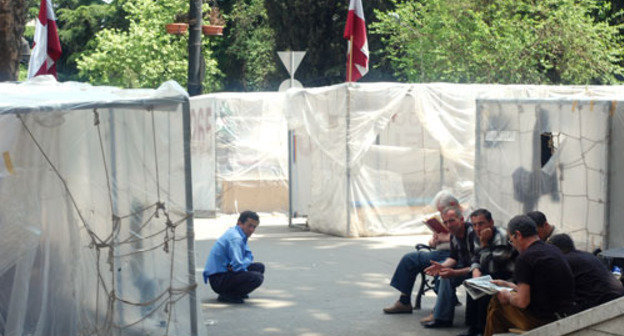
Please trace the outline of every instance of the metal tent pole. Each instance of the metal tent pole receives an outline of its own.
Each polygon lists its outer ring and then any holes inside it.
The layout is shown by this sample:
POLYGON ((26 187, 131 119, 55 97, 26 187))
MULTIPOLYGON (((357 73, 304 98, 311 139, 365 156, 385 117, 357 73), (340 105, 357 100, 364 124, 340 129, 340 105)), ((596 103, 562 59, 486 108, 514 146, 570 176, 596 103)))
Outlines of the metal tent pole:
POLYGON ((475 149, 474 172, 474 186, 475 204, 481 204, 480 194, 481 188, 480 189, 481 171, 481 131, 482 109, 482 103, 479 99, 476 102, 475 133, 475 149))
MULTIPOLYGON (((194 234, 191 165, 190 136, 191 123, 190 116, 190 102, 187 98, 183 105, 184 166, 185 172, 185 181, 187 225, 187 246, 189 277, 189 284, 196 284, 195 273, 194 234)), ((200 60, 202 56, 201 49, 202 0, 190 0, 189 15, 189 35, 188 50, 189 54, 188 67, 188 80, 187 87, 190 96, 198 95, 202 93, 201 73, 200 60)), ((196 290, 194 287, 190 293, 190 310, 191 336, 196 336, 198 333, 198 328, 196 300, 196 290)))
MULTIPOLYGON (((194 233, 193 210, 192 187, 191 157, 190 144, 190 129, 191 124, 190 115, 190 101, 187 99, 183 106, 183 136, 184 142, 183 146, 184 154, 185 188, 186 214, 188 216, 186 220, 187 228, 187 251, 189 280, 190 285, 196 284, 195 274, 194 233)), ((190 310, 191 336, 197 336, 198 332, 196 288, 194 288, 189 292, 190 310)))
POLYGON ((346 200, 347 222, 347 236, 350 237, 351 235, 351 209, 350 211, 351 202, 350 185, 351 181, 350 158, 350 149, 349 145, 350 131, 350 121, 351 99, 351 82, 349 82, 346 87, 347 91, 347 95, 346 124, 346 133, 345 131, 346 139, 346 152, 345 156, 346 160, 345 164, 346 172, 346 200))
POLYGON ((293 195, 293 191, 292 193, 293 185, 293 176, 292 172, 293 166, 293 153, 292 155, 293 148, 292 143, 293 133, 292 129, 287 131, 288 143, 288 226, 291 227, 293 226, 292 218, 293 220, 293 201, 292 203, 293 195))

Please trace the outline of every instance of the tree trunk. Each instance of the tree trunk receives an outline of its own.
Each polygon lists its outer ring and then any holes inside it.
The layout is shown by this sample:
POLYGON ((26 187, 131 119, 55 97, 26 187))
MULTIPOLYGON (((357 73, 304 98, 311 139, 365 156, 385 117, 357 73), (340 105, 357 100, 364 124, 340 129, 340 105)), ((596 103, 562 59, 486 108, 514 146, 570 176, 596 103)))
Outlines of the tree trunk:
POLYGON ((18 79, 19 69, 20 43, 24 29, 26 18, 26 0, 0 0, 0 81, 14 81, 18 79))

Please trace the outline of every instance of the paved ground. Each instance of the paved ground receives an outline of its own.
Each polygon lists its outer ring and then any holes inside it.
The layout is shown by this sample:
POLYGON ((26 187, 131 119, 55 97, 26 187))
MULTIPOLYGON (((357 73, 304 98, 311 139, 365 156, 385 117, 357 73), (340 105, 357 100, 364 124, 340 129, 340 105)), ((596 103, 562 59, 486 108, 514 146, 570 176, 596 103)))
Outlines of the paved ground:
MULTIPOLYGON (((267 268, 264 284, 242 305, 230 305, 217 302, 215 294, 205 284, 198 292, 202 305, 202 316, 208 335, 299 335, 304 336, 359 335, 455 335, 464 330, 464 305, 456 310, 455 327, 441 330, 424 329, 417 321, 430 312, 435 296, 426 296, 423 300, 423 310, 403 315, 384 315, 381 309, 395 301, 398 296, 396 291, 388 285, 397 262, 404 253, 412 250, 415 243, 428 241, 428 236, 406 236, 351 239, 330 236, 289 227, 281 221, 261 217, 261 224, 250 240, 250 245, 257 261, 263 261, 267 268)), ((217 220, 196 220, 196 251, 198 268, 202 267, 215 240, 228 227, 235 223, 234 217, 217 220)), ((464 292, 459 291, 460 301, 465 302, 464 292)))

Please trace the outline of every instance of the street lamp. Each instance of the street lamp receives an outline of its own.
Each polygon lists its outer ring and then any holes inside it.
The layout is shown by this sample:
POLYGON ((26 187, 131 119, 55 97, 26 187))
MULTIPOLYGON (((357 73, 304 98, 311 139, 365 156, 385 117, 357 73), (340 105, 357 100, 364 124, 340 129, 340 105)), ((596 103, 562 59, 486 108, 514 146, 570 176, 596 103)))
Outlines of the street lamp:
POLYGON ((188 72, 187 89, 190 96, 198 95, 202 93, 201 68, 200 58, 202 57, 201 52, 202 18, 202 0, 190 0, 189 17, 189 29, 188 52, 189 56, 188 63, 188 72))

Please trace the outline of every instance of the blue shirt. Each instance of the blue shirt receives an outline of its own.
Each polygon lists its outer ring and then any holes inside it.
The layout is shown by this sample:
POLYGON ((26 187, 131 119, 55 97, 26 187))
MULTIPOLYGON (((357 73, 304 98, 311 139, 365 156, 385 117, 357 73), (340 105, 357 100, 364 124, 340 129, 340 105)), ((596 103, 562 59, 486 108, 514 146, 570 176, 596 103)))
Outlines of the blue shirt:
POLYGON ((212 248, 209 256, 206 262, 205 269, 203 275, 205 284, 209 276, 218 273, 224 273, 229 271, 227 266, 231 266, 231 270, 235 272, 243 271, 247 271, 248 266, 252 263, 253 259, 252 253, 247 244, 248 238, 240 227, 236 225, 225 232, 216 242, 212 248))

